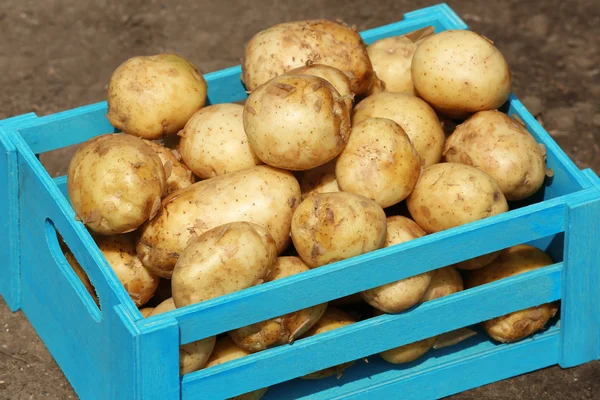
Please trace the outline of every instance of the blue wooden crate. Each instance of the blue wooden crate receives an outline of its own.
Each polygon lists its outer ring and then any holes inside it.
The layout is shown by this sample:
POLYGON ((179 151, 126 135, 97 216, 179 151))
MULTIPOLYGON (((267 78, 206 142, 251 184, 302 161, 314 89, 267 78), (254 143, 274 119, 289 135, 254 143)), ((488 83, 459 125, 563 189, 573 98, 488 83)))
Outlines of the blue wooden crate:
MULTIPOLYGON (((39 118, 29 114, 0 122, 0 191, 1 246, 0 293, 12 310, 22 309, 81 399, 223 399, 270 385, 265 399, 298 399, 385 398, 434 399, 555 364, 567 368, 600 358, 600 269, 596 263, 600 256, 600 179, 590 170, 580 171, 513 95, 504 108, 508 114, 518 116, 547 151, 547 163, 555 174, 530 201, 511 204, 512 211, 228 295, 145 319, 140 314, 81 222, 77 222, 66 195, 66 177, 50 178, 35 155, 68 146, 114 130, 106 118, 106 102, 99 103, 39 118), (432 301, 397 315, 385 315, 179 377, 179 346, 193 341, 521 243, 531 243, 549 252, 557 264, 432 301), (480 335, 458 345, 432 352, 412 364, 397 366, 381 361, 375 353, 521 309, 561 299, 560 320, 543 332, 517 343, 500 345, 480 335), (63 257, 56 235, 58 231, 94 284, 100 303, 98 307, 63 257), (358 360, 339 380, 334 377, 317 381, 301 381, 298 376, 352 360, 358 360), (359 361, 368 356, 369 364, 359 361)), ((367 43, 430 25, 437 31, 468 28, 445 3, 406 14, 403 21, 361 33, 367 43)), ((247 96, 239 78, 242 69, 238 66, 207 74, 210 103, 241 101, 247 96)))

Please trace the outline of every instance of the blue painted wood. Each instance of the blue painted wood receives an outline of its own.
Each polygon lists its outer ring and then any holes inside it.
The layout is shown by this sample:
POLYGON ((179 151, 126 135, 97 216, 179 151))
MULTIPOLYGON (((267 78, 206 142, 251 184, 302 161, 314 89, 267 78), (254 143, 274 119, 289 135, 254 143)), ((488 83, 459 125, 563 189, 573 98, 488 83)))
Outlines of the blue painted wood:
POLYGON ((385 350, 466 326, 494 317, 559 299, 561 291, 562 262, 551 266, 471 289, 433 301, 422 304, 408 312, 394 315, 384 315, 297 341, 291 345, 287 345, 254 354, 226 363, 189 374, 184 377, 182 390, 184 395, 202 390, 206 393, 206 399, 226 398, 294 378, 324 368, 365 357, 385 350), (228 381, 237 381, 236 386, 227 386, 228 381))

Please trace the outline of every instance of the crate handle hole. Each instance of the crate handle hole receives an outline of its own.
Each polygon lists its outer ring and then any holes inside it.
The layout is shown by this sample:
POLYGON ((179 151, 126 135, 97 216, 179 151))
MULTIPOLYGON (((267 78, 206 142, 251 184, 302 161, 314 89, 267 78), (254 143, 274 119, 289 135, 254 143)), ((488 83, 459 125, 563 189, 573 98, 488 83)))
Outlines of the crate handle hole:
POLYGON ((101 322, 101 305, 95 288, 90 278, 60 234, 53 223, 50 219, 46 219, 45 224, 46 236, 49 249, 52 255, 59 267, 75 289, 78 295, 90 313, 93 319, 97 322, 101 322))

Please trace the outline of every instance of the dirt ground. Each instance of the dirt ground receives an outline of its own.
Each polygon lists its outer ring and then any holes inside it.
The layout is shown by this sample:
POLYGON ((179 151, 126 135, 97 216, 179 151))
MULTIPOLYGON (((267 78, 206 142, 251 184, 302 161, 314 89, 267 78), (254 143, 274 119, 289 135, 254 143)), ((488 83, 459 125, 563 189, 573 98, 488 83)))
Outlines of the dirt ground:
MULTIPOLYGON (((190 59, 206 73, 239 63, 245 42, 257 31, 283 21, 318 17, 341 18, 363 30, 401 20, 403 13, 438 2, 421 0, 351 1, 235 1, 160 1, 128 0, 117 2, 102 0, 81 0, 74 2, 55 0, 1 0, 0 5, 0 88, 0 119, 32 111, 42 115, 105 100, 107 83, 111 73, 120 63, 131 56, 171 51, 178 52, 190 59)), ((514 78, 514 91, 580 168, 592 168, 600 174, 600 42, 600 2, 593 0, 560 0, 532 1, 508 0, 497 2, 467 0, 447 2, 472 28, 492 39, 508 59, 514 78)), ((0 399, 67 399, 77 397, 23 315, 10 313, 0 300, 0 399)), ((456 400, 480 399, 595 399, 600 397, 600 363, 596 362, 568 370, 555 367, 529 374, 453 396, 456 400)), ((42 159, 52 176, 65 174, 70 150, 43 155, 42 159)))

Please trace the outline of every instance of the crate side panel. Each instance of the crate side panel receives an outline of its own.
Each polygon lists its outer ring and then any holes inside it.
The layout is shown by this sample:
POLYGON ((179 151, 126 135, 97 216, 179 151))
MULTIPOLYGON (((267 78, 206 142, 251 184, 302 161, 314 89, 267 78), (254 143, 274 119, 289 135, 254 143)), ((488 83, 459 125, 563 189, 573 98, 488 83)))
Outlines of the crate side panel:
POLYGON ((420 305, 409 312, 393 315, 384 315, 301 340, 294 343, 244 357, 240 359, 186 375, 183 380, 183 392, 203 389, 208 393, 220 393, 225 398, 292 379, 314 371, 365 357, 395 347, 410 343, 518 310, 557 300, 560 296, 560 282, 562 271, 561 263, 478 287, 420 305), (237 386, 224 388, 230 380, 238 382, 237 386), (252 380, 243 379, 252 375, 252 380), (402 332, 401 338, 397 332, 402 332))
POLYGON ((406 20, 411 20, 428 19, 434 17, 442 22, 447 29, 468 29, 467 25, 446 3, 442 3, 432 6, 423 8, 409 12, 404 15, 406 20))

